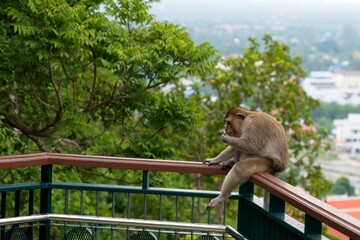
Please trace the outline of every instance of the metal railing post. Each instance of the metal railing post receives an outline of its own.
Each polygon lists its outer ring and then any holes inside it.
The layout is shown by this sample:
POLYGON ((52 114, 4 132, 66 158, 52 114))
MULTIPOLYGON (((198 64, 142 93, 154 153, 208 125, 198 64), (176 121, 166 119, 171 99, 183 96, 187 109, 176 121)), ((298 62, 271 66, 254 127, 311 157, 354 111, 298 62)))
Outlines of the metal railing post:
POLYGON ((281 199, 272 194, 270 194, 269 212, 270 213, 280 214, 284 214, 285 212, 285 201, 284 201, 281 199))
POLYGON ((308 214, 305 214, 305 235, 310 236, 312 235, 319 236, 319 238, 321 238, 322 230, 322 222, 319 221, 308 214))
MULTIPOLYGON (((240 198, 238 202, 238 216, 237 231, 242 233, 243 235, 248 236, 250 235, 251 223, 252 211, 251 207, 247 204, 246 205, 245 199, 241 198, 240 198)), ((252 182, 248 181, 240 186, 239 193, 241 195, 244 197, 249 197, 253 196, 254 189, 254 185, 252 182)))
MULTIPOLYGON (((43 165, 41 168, 41 183, 45 183, 45 187, 41 189, 40 209, 40 213, 43 214, 47 214, 51 213, 51 202, 52 190, 49 185, 52 181, 52 165, 43 165)), ((48 240, 50 239, 50 220, 45 220, 47 221, 43 221, 40 227, 39 232, 39 239, 48 240)))
POLYGON ((150 184, 150 175, 149 171, 143 171, 142 184, 142 189, 145 190, 149 188, 150 184))
MULTIPOLYGON (((149 171, 143 171, 142 182, 142 189, 144 190, 148 190, 150 186, 150 175, 149 171)), ((145 192, 144 195, 144 207, 143 218, 146 219, 147 209, 147 196, 145 192)))

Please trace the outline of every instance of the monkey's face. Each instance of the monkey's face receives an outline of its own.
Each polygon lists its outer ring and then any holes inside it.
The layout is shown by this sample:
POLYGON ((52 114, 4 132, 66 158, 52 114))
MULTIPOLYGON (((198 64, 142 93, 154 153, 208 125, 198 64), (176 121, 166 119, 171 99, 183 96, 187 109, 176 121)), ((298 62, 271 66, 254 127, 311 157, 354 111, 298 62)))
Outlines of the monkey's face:
POLYGON ((230 136, 236 137, 240 137, 241 133, 241 125, 244 119, 245 119, 245 115, 243 113, 239 112, 234 112, 230 111, 225 117, 224 119, 225 123, 225 133, 230 136))

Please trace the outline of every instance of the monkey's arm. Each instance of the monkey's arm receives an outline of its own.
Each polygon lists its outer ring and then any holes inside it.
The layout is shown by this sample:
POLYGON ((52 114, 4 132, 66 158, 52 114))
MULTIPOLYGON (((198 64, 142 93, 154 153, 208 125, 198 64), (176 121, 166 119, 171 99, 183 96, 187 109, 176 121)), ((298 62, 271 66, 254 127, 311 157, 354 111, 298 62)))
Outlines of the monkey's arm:
POLYGON ((255 142, 254 139, 251 138, 246 136, 241 136, 240 138, 234 137, 224 134, 222 134, 221 137, 222 141, 232 147, 241 152, 251 155, 257 155, 260 151, 262 148, 259 143, 255 142))
POLYGON ((229 146, 224 150, 217 156, 215 158, 207 159, 203 162, 204 164, 213 165, 219 164, 223 162, 228 162, 232 160, 234 156, 234 153, 235 149, 233 147, 229 146))

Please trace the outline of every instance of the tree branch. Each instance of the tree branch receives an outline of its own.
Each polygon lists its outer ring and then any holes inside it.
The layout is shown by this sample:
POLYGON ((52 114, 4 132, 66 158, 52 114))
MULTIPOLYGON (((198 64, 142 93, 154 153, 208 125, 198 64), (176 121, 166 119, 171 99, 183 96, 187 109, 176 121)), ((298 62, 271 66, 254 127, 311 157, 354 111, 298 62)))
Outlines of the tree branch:
POLYGON ((150 80, 147 86, 141 90, 131 95, 123 96, 121 95, 115 96, 118 92, 125 88, 125 86, 124 85, 120 87, 116 85, 115 86, 111 95, 109 98, 97 104, 92 106, 88 106, 84 111, 85 112, 92 112, 97 111, 97 110, 106 106, 112 102, 118 100, 126 99, 130 99, 138 97, 142 95, 146 91, 159 86, 162 84, 164 84, 170 81, 171 80, 167 80, 156 83, 152 85, 150 84, 154 81, 150 80))
POLYGON ((42 100, 40 96, 38 94, 34 86, 30 80, 30 87, 32 91, 39 103, 52 110, 56 112, 57 110, 57 109, 49 104, 48 104, 42 100))
MULTIPOLYGON (((1 113, 5 117, 4 122, 14 128, 18 129, 23 133, 30 138, 30 135, 35 143, 40 141, 33 137, 49 137, 55 130, 52 128, 62 119, 63 107, 62 100, 60 94, 60 87, 56 86, 56 84, 51 67, 49 62, 49 70, 51 83, 55 92, 57 100, 59 107, 58 109, 46 103, 34 92, 35 96, 40 103, 45 106, 52 109, 56 114, 52 121, 48 123, 43 127, 38 129, 34 128, 22 123, 22 121, 20 120, 18 112, 16 111, 13 113, 1 113)), ((16 103, 16 95, 14 95, 15 101, 16 103)), ((41 145, 39 142, 39 148, 41 145)))
POLYGON ((24 132, 24 134, 34 142, 39 148, 42 152, 50 152, 49 150, 41 140, 42 139, 40 139, 37 137, 30 134, 28 134, 24 132))
POLYGON ((95 91, 97 76, 97 68, 96 61, 94 61, 93 77, 93 81, 92 86, 90 93, 89 99, 87 105, 85 109, 85 112, 89 112, 90 107, 93 100, 95 91))

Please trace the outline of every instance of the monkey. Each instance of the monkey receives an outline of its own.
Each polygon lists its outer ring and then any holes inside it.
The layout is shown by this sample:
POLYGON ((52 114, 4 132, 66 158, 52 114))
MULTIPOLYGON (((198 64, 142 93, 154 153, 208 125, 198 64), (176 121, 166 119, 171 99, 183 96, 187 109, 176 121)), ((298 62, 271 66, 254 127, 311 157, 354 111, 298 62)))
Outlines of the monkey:
POLYGON ((221 136, 221 140, 228 145, 219 155, 213 158, 207 159, 202 163, 209 165, 222 165, 223 167, 230 166, 231 168, 225 178, 221 188, 220 194, 209 202, 207 206, 208 211, 225 201, 230 195, 232 191, 250 178, 253 174, 261 172, 267 172, 274 174, 283 171, 287 168, 288 152, 287 135, 282 125, 272 116, 264 112, 250 111, 244 108, 238 107, 230 108, 224 118, 225 124, 225 128, 224 132, 221 136))

